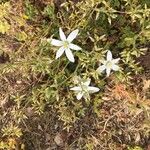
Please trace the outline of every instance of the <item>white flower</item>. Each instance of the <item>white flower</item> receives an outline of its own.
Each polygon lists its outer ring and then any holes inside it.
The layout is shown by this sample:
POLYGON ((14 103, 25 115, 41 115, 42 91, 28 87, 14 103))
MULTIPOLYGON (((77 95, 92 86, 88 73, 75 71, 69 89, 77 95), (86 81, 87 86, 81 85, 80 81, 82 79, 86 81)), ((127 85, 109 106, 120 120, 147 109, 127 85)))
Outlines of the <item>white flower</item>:
POLYGON ((86 80, 82 81, 84 80, 80 80, 78 84, 80 85, 74 87, 69 90, 71 90, 75 91, 76 95, 76 97, 79 101, 83 96, 85 99, 89 99, 89 94, 92 93, 98 92, 100 89, 96 87, 90 86, 89 85, 91 81, 92 80, 88 79, 86 80))
POLYGON ((70 33, 68 37, 67 38, 61 28, 59 28, 59 32, 60 38, 62 40, 52 39, 51 42, 52 45, 60 47, 57 52, 56 55, 56 59, 58 58, 65 52, 66 55, 68 59, 72 62, 76 61, 74 59, 74 58, 73 54, 71 50, 71 49, 74 50, 80 50, 82 49, 78 46, 72 43, 72 42, 76 37, 79 31, 78 29, 75 30, 70 33))
POLYGON ((110 74, 111 70, 118 71, 119 70, 119 66, 115 64, 117 63, 119 63, 117 62, 121 59, 120 58, 114 59, 113 60, 111 51, 108 51, 107 54, 107 58, 106 59, 108 60, 100 60, 100 61, 103 65, 98 67, 97 71, 100 73, 104 71, 105 70, 106 70, 107 78, 110 74))

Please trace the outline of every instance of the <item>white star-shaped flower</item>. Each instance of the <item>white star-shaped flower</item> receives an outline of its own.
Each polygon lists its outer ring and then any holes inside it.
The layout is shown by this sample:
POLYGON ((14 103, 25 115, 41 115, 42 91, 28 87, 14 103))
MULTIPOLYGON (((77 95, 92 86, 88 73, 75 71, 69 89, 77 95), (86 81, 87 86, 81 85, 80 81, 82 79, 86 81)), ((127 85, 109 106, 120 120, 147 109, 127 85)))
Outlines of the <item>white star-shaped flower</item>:
POLYGON ((98 92, 100 89, 96 87, 90 86, 89 87, 91 80, 89 79, 85 80, 81 80, 78 82, 78 86, 76 86, 70 89, 71 90, 75 91, 76 95, 76 97, 79 101, 83 96, 85 99, 89 99, 89 94, 92 93, 98 92))
POLYGON ((66 36, 62 30, 63 29, 59 28, 59 32, 60 38, 62 40, 52 39, 51 42, 52 45, 60 47, 57 52, 56 55, 56 59, 58 58, 65 52, 66 55, 69 60, 69 61, 74 62, 75 60, 72 52, 71 49, 74 50, 81 50, 81 47, 78 46, 72 43, 72 42, 76 37, 78 34, 79 30, 77 29, 71 32, 67 38, 66 36))
POLYGON ((108 60, 100 60, 100 61, 103 65, 98 67, 97 71, 100 73, 104 71, 105 70, 106 70, 107 78, 110 74, 111 70, 118 71, 119 70, 119 66, 117 64, 120 59, 121 58, 114 59, 113 60, 111 51, 109 51, 108 50, 107 55, 106 59, 108 60))

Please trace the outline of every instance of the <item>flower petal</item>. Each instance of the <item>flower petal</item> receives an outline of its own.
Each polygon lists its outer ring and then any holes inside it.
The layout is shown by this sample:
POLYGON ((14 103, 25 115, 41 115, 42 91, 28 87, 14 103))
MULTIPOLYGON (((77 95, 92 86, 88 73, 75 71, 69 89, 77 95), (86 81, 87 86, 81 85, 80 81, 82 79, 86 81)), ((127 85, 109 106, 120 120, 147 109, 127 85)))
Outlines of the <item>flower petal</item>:
POLYGON ((64 52, 65 51, 64 47, 60 47, 56 54, 56 59, 60 57, 64 52))
POLYGON ((89 100, 90 98, 90 97, 89 93, 84 93, 83 96, 85 100, 89 100))
POLYGON ((112 55, 111 51, 108 51, 107 54, 107 61, 111 61, 112 59, 112 55))
POLYGON ((106 68, 106 72, 107 76, 107 78, 110 74, 111 69, 110 68, 106 68))
POLYGON ((91 81, 91 79, 89 77, 84 83, 84 85, 89 86, 89 85, 91 81))
POLYGON ((63 45, 62 41, 54 39, 51 40, 51 45, 58 46, 62 46, 63 45))
POLYGON ((63 41, 67 40, 66 39, 66 37, 62 29, 60 28, 59 27, 59 31, 60 39, 63 41))
POLYGON ((76 86, 72 88, 70 88, 70 90, 77 91, 82 91, 81 87, 76 86))
POLYGON ((119 70, 119 66, 117 65, 113 65, 112 68, 114 71, 118 71, 119 70))
POLYGON ((119 58, 115 59, 114 59, 111 61, 115 64, 116 62, 117 64, 120 59, 121 58, 119 58))
POLYGON ((67 38, 67 41, 72 42, 76 37, 79 31, 77 28, 76 30, 72 31, 67 38))
POLYGON ((99 91, 100 89, 96 87, 89 86, 88 89, 89 93, 94 93, 99 91))
POLYGON ((79 92, 76 96, 79 101, 83 96, 83 93, 81 92, 79 92))
POLYGON ((102 72, 107 68, 105 67, 107 66, 103 65, 99 67, 98 66, 97 72, 101 73, 102 72))
POLYGON ((70 43, 69 45, 70 49, 77 50, 81 50, 81 47, 78 46, 74 44, 70 43))
POLYGON ((73 55, 70 49, 66 49, 65 52, 68 59, 72 62, 76 61, 75 60, 73 55))

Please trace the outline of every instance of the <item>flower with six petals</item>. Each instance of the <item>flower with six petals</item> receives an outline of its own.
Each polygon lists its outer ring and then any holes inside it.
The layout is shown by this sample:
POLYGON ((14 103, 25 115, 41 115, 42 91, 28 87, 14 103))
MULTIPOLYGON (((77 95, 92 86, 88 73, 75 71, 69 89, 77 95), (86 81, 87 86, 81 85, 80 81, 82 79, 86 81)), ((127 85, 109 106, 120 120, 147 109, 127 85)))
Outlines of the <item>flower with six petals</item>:
POLYGON ((67 38, 66 36, 62 30, 63 29, 59 28, 59 32, 60 38, 62 40, 52 39, 51 42, 52 45, 60 47, 56 53, 56 59, 58 58, 65 52, 66 55, 69 60, 69 61, 74 62, 75 60, 72 52, 71 49, 74 50, 79 51, 77 50, 81 50, 82 49, 78 46, 72 43, 72 42, 76 37, 78 34, 79 30, 77 29, 71 32, 67 38))
POLYGON ((89 99, 89 94, 92 93, 98 92, 100 89, 96 87, 90 86, 89 87, 91 80, 89 79, 85 80, 81 80, 77 83, 80 85, 74 87, 69 90, 71 90, 75 91, 76 95, 76 97, 79 101, 83 96, 85 99, 89 99))
POLYGON ((119 66, 115 63, 119 63, 117 62, 121 59, 120 58, 114 59, 113 60, 111 51, 109 51, 108 50, 107 55, 106 59, 108 60, 100 60, 100 61, 103 65, 98 67, 97 72, 100 73, 104 71, 105 70, 106 70, 107 78, 110 74, 111 70, 118 71, 119 70, 119 66))

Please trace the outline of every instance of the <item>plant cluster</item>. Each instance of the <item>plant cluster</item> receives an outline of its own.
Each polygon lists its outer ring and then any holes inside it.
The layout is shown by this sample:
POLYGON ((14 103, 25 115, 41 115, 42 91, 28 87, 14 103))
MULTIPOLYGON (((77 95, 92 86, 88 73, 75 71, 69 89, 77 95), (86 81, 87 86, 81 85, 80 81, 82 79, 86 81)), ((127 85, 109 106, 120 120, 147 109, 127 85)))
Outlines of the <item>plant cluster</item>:
POLYGON ((150 146, 150 83, 149 72, 140 61, 144 54, 149 54, 150 26, 150 0, 74 0, 70 1, 36 0, 17 0, 1 0, 0 7, 1 12, 0 17, 0 149, 36 150, 63 149, 114 150, 147 150, 150 146))

